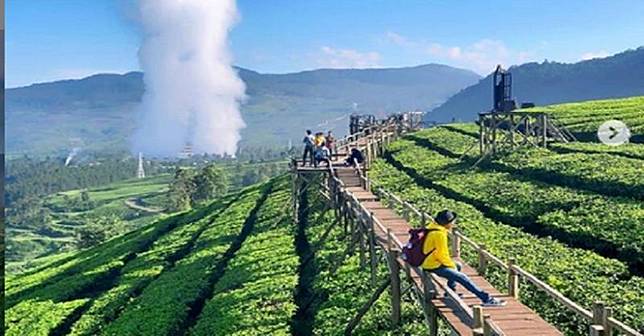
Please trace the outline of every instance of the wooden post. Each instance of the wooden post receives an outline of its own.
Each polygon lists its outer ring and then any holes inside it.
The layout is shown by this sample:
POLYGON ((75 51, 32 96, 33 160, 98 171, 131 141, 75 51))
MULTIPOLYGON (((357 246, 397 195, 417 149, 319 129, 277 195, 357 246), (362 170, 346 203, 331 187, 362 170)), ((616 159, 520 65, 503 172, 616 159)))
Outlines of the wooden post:
POLYGON ((429 336, 438 336, 438 313, 436 308, 432 305, 431 300, 435 298, 436 294, 436 290, 431 282, 431 280, 424 271, 421 274, 421 278, 423 285, 423 308, 425 312, 426 319, 429 329, 429 336))
POLYGON ((391 237, 392 233, 390 227, 387 230, 387 254, 389 265, 391 281, 391 288, 392 324, 394 328, 400 324, 401 308, 401 295, 400 272, 400 266, 397 261, 397 251, 394 251, 393 245, 391 237))
POLYGON ((377 261, 375 247, 375 230, 374 217, 373 212, 371 212, 368 220, 369 224, 369 245, 371 276, 372 287, 376 285, 376 281, 377 261))
POLYGON ((600 325, 590 325, 589 330, 589 335, 592 336, 604 336, 604 330, 602 326, 600 325))
POLYGON ((490 322, 491 322, 491 318, 489 314, 485 314, 484 316, 483 329, 483 335, 486 336, 493 336, 495 335, 491 325, 490 322))
POLYGON ((405 201, 402 202, 403 210, 403 217, 409 224, 410 220, 410 212, 407 201, 406 203, 405 201))
POLYGON ((544 112, 542 115, 543 124, 542 122, 543 128, 543 146, 544 148, 547 147, 547 133, 548 123, 547 116, 544 112))
POLYGON ((459 235, 457 233, 457 229, 453 229, 453 233, 451 243, 452 250, 451 252, 451 256, 455 258, 460 258, 461 250, 461 239, 459 235))
POLYGON ((384 281, 372 295, 370 299, 360 308, 357 314, 349 323, 345 329, 344 334, 345 336, 352 335, 353 330, 358 324, 362 318, 367 312, 369 309, 377 300, 390 284, 390 278, 384 281))
POLYGON ((299 178, 298 178, 300 174, 297 172, 297 168, 296 167, 295 173, 293 177, 293 195, 292 193, 293 201, 293 218, 296 223, 298 223, 300 219, 298 217, 298 212, 299 208, 298 206, 300 203, 300 193, 299 178))
POLYGON ((484 141, 485 129, 484 125, 485 119, 482 115, 479 115, 479 143, 480 155, 482 156, 484 153, 484 141))
MULTIPOLYGON (((365 168, 370 167, 371 165, 371 159, 372 154, 371 152, 371 148, 368 142, 366 143, 366 149, 367 155, 365 162, 365 168)), ((368 141, 368 139, 366 140, 368 141)))
POLYGON ((484 321, 483 309, 481 305, 476 305, 472 307, 473 317, 473 326, 472 330, 474 336, 481 336, 482 334, 483 329, 484 321))
MULTIPOLYGON (((355 242, 355 226, 354 219, 351 215, 352 210, 350 206, 349 199, 345 200, 345 210, 346 222, 347 222, 350 239, 348 243, 348 250, 352 252, 352 247, 355 242)), ((350 254, 353 255, 353 253, 350 254)))
POLYGON ((359 235, 360 252, 359 250, 360 257, 360 269, 364 269, 366 262, 365 250, 366 250, 365 244, 364 233, 364 229, 361 216, 357 216, 356 223, 359 229, 358 235, 359 235))
POLYGON ((370 191, 371 191, 371 182, 369 178, 368 177, 368 171, 366 171, 364 172, 365 182, 365 190, 370 191))
POLYGON ((604 327, 608 325, 608 316, 604 302, 598 301, 593 303, 592 311, 593 315, 593 320, 591 325, 590 334, 593 335, 593 327, 597 327, 595 331, 600 333, 597 335, 602 335, 602 336, 606 335, 607 328, 604 327))
POLYGON ((495 154, 496 154, 496 132, 497 134, 496 114, 492 113, 492 136, 491 134, 492 142, 492 153, 495 154))
POLYGON ((612 317, 612 308, 610 307, 604 307, 604 315, 603 313, 604 319, 603 324, 605 336, 612 336, 613 333, 612 328, 608 322, 608 319, 612 317))
POLYGON ((508 294, 512 297, 516 299, 518 299, 519 295, 519 277, 518 275, 513 268, 516 262, 515 258, 510 258, 508 261, 508 294))
POLYGON ((486 247, 484 244, 480 244, 480 248, 478 252, 478 265, 477 270, 480 275, 484 275, 486 271, 487 267, 487 261, 486 257, 483 252, 484 250, 485 252, 486 247))

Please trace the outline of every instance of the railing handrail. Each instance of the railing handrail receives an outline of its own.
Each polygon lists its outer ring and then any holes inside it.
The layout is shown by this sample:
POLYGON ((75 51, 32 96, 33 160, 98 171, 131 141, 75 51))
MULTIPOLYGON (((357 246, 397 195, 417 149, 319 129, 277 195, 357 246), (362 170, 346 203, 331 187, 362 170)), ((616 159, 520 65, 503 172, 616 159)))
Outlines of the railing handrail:
MULTIPOLYGON (((497 266, 506 271, 515 273, 546 293, 549 296, 592 324, 596 323, 597 317, 590 311, 568 298, 560 292, 541 280, 533 274, 516 265, 503 262, 500 258, 485 249, 483 245, 477 243, 457 229, 450 233, 453 237, 457 237, 471 246, 481 255, 487 260, 491 261, 497 266)), ((420 211, 408 202, 401 199, 397 196, 372 181, 361 173, 359 175, 362 185, 369 186, 377 194, 383 195, 392 200, 401 207, 410 211, 421 218, 432 219, 430 215, 420 211)), ((635 336, 643 336, 638 331, 611 316, 607 316, 604 323, 609 327, 613 328, 628 335, 635 336)), ((402 242, 390 233, 387 229, 378 219, 374 217, 374 224, 378 226, 387 236, 392 241, 400 248, 404 246, 402 242)), ((356 203, 365 216, 370 216, 371 212, 349 191, 343 188, 345 193, 349 194, 352 201, 356 203)), ((491 319, 487 319, 491 330, 498 335, 504 334, 491 319)), ((460 298, 453 293, 449 293, 450 289, 446 289, 448 295, 453 294, 455 301, 464 304, 460 298)), ((423 273, 414 267, 410 267, 418 276, 423 276, 423 273)), ((350 138, 356 135, 361 135, 365 132, 363 131, 344 138, 350 138)), ((343 182, 334 176, 335 180, 344 186, 343 182)), ((382 137, 378 138, 374 137, 376 142, 382 141, 382 137)), ((465 309, 466 312, 472 317, 471 310, 465 309)), ((387 129, 392 125, 385 125, 382 129, 387 129)), ((371 126, 368 130, 378 126, 371 126)), ((375 135, 372 132, 369 136, 375 135)))

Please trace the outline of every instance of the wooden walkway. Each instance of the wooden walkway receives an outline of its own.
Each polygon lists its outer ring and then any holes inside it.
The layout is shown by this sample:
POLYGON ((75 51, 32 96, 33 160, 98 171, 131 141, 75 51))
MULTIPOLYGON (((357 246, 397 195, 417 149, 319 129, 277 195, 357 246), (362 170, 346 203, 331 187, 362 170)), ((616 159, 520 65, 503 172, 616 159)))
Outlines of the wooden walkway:
MULTIPOLYGON (((494 296, 507 301, 507 305, 502 307, 485 307, 484 311, 504 335, 563 335, 557 329, 549 324, 529 308, 508 294, 504 294, 495 288, 466 263, 457 257, 453 258, 463 265, 462 271, 466 274, 482 289, 494 296)), ((339 178, 343 183, 348 194, 354 195, 367 211, 373 214, 375 220, 384 226, 374 225, 378 246, 387 253, 389 248, 388 243, 388 230, 398 243, 406 242, 409 236, 408 232, 411 226, 406 220, 382 203, 377 196, 363 188, 358 180, 352 176, 355 172, 340 168, 337 173, 339 178)), ((433 276, 431 280, 436 291, 431 303, 438 311, 438 313, 458 335, 473 335, 474 329, 483 327, 475 325, 474 318, 469 316, 466 310, 460 307, 464 304, 473 311, 479 309, 474 307, 481 304, 480 300, 461 286, 457 285, 456 293, 463 295, 462 303, 456 302, 455 298, 445 297, 447 288, 445 279, 433 276)), ((407 273, 417 291, 422 292, 423 286, 421 276, 408 270, 407 273)), ((402 259, 396 258, 400 268, 404 270, 410 268, 402 259)), ((394 249, 398 250, 401 247, 393 243, 394 249)))
POLYGON ((304 184, 313 182, 316 176, 326 176, 318 187, 336 213, 337 220, 351 236, 348 252, 357 246, 362 267, 370 266, 372 285, 376 291, 347 326, 344 335, 351 335, 353 329, 382 292, 388 288, 391 290, 391 317, 394 325, 400 324, 402 284, 407 282, 420 306, 431 336, 437 335, 437 318, 442 318, 456 335, 561 335, 563 334, 518 300, 520 278, 531 284, 564 307, 567 313, 578 316, 588 322, 590 336, 611 336, 615 330, 630 336, 643 336, 638 331, 612 317, 611 308, 595 301, 591 312, 566 297, 543 281, 516 265, 513 259, 504 262, 486 250, 484 245, 478 244, 457 231, 450 233, 451 257, 463 265, 462 271, 472 279, 478 286, 492 295, 507 302, 503 307, 482 307, 479 299, 458 285, 455 292, 448 288, 444 279, 415 267, 410 266, 400 258, 401 249, 408 239, 412 221, 425 225, 431 218, 382 188, 372 188, 368 173, 372 160, 383 153, 386 147, 406 129, 399 124, 388 123, 371 127, 359 133, 340 139, 336 143, 338 153, 330 168, 323 164, 319 167, 302 166, 302 161, 293 160, 291 167, 293 174, 293 216, 297 218, 298 200, 304 184), (496 266, 507 273, 507 288, 502 290, 493 287, 484 277, 488 264, 496 266), (365 165, 358 170, 343 165, 343 158, 351 147, 357 147, 366 155, 365 165), (478 265, 474 269, 460 259, 461 242, 473 248, 478 255, 478 265), (384 259, 388 263, 389 275, 387 281, 376 287, 377 263, 384 259))

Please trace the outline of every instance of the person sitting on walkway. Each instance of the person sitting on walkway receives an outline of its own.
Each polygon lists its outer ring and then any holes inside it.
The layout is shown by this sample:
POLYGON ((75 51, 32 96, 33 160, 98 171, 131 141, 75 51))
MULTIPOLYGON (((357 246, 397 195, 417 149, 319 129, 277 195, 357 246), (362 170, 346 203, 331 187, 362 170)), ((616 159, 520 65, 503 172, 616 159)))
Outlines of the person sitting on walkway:
POLYGON ((304 145, 304 149, 302 161, 302 166, 306 165, 307 156, 311 157, 310 158, 310 164, 314 166, 314 158, 315 140, 312 134, 311 130, 306 130, 306 134, 303 140, 304 145))
POLYGON ((359 165, 363 163, 364 161, 364 156, 360 150, 354 146, 352 146, 350 150, 350 155, 346 158, 345 162, 345 166, 351 166, 357 169, 360 169, 359 165))
POLYGON ((453 261, 450 256, 448 245, 448 233, 454 225, 457 217, 456 213, 447 210, 443 210, 438 213, 433 221, 428 226, 429 231, 423 245, 423 251, 427 256, 422 265, 422 268, 448 280, 447 284, 450 289, 455 290, 457 282, 474 294, 483 302, 483 306, 504 306, 506 303, 493 297, 481 289, 465 274, 460 272, 462 265, 453 261))
POLYGON ((320 162, 326 162, 328 167, 332 166, 331 165, 330 158, 329 160, 330 153, 329 149, 324 144, 321 146, 316 148, 315 155, 315 167, 319 167, 318 166, 320 162))

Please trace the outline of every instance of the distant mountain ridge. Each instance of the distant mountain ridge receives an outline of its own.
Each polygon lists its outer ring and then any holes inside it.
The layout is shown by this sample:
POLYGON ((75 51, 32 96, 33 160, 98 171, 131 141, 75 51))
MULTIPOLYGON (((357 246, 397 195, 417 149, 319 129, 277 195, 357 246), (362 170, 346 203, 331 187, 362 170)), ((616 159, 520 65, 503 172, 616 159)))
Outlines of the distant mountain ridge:
MULTIPOLYGON (((619 98, 633 96, 644 95, 644 46, 637 49, 626 51, 609 57, 589 60, 571 64, 553 62, 529 63, 509 68, 513 82, 513 95, 519 102, 533 102, 538 105, 542 105, 587 100, 596 99, 619 98)), ((469 121, 474 120, 479 112, 491 110, 492 104, 492 78, 490 74, 476 84, 464 89, 453 96, 440 106, 432 110, 426 117, 429 120, 444 122, 454 120, 469 121)))
MULTIPOLYGON (((242 107, 242 113, 248 127, 242 131, 243 145, 260 145, 269 143, 286 145, 289 139, 297 144, 304 128, 331 129, 343 134, 347 128, 347 120, 341 118, 352 112, 382 114, 413 109, 428 110, 444 101, 459 90, 476 82, 481 77, 470 71, 437 64, 429 64, 413 67, 373 69, 324 69, 284 74, 263 74, 243 68, 237 68, 240 77, 246 83, 248 99, 242 107)), ((6 93, 7 147, 9 153, 30 153, 51 154, 64 152, 73 146, 95 149, 128 147, 128 139, 136 124, 138 112, 137 108, 144 90, 142 72, 132 72, 124 74, 100 74, 77 80, 66 80, 8 89, 6 93)))

